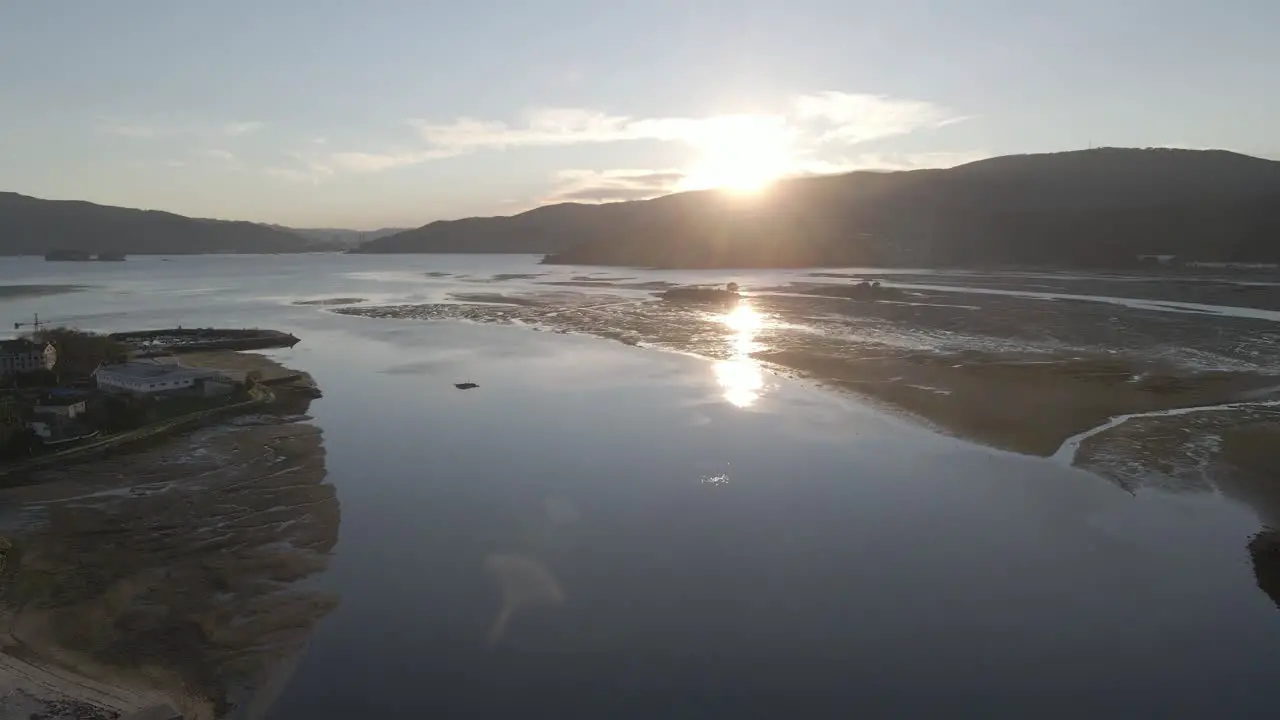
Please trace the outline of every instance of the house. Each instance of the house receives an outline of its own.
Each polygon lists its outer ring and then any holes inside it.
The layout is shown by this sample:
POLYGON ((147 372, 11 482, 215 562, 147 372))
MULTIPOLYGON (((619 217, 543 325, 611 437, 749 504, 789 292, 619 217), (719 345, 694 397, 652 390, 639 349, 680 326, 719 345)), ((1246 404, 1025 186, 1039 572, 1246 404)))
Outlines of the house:
POLYGON ((199 388, 207 381, 219 381, 222 375, 216 370, 189 367, 161 358, 154 358, 109 365, 100 365, 93 374, 99 388, 107 392, 128 393, 140 395, 154 395, 199 388))
POLYGON ((81 395, 52 395, 42 400, 32 408, 32 412, 37 415, 52 416, 67 420, 73 420, 84 414, 87 409, 87 400, 81 395))
POLYGON ((6 377, 17 374, 52 370, 57 363, 57 351, 51 343, 40 344, 27 339, 0 340, 0 377, 6 377))
POLYGON ((54 391, 39 400, 31 409, 30 419, 25 425, 46 444, 56 444, 80 439, 95 434, 83 417, 87 410, 87 399, 82 393, 61 391, 54 391))
POLYGON ((56 415, 36 414, 26 424, 29 429, 47 445, 67 443, 95 436, 97 432, 84 422, 56 415))

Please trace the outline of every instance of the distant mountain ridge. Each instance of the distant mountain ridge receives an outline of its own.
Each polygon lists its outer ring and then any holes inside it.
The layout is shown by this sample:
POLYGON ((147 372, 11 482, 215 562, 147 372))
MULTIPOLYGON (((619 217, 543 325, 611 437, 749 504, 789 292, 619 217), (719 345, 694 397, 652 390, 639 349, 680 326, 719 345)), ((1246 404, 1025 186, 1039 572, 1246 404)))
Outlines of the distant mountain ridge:
POLYGON ((502 252, 547 253, 547 262, 682 268, 903 264, 934 265, 1025 264, 1080 266, 1127 266, 1144 254, 1171 254, 1195 260, 1280 263, 1280 162, 1219 150, 1101 148, 1083 151, 997 157, 951 168, 890 172, 869 171, 782 180, 759 197, 738 197, 715 191, 686 192, 647 200, 596 205, 564 204, 541 207, 515 216, 442 221, 366 243, 353 252, 502 252))
POLYGON ((600 221, 628 212, 634 203, 585 204, 581 203, 562 203, 540 207, 512 216, 480 217, 434 221, 419 228, 407 230, 365 243, 351 252, 360 253, 544 253, 564 250, 576 243, 592 239, 600 230, 600 221))
POLYGON ((45 200, 10 192, 0 192, 0 255, 43 255, 52 250, 126 254, 271 253, 309 252, 315 249, 314 243, 295 233, 252 222, 192 218, 163 211, 134 209, 100 205, 82 201, 45 200))
POLYGON ((545 262, 682 268, 862 265, 1000 265, 1123 266, 1133 264, 1139 255, 1174 255, 1186 260, 1280 263, 1280 162, 1218 150, 1100 148, 1086 151, 996 157, 951 168, 890 172, 867 171, 783 180, 758 197, 740 197, 716 191, 684 192, 648 200, 600 204, 567 203, 545 206, 512 216, 436 221, 415 229, 367 231, 289 227, 249 222, 192 218, 167 212, 114 207, 79 201, 54 201, 0 191, 0 255, 43 254, 53 250, 102 254, 288 253, 344 250, 359 253, 523 253, 547 255, 545 262))
POLYGON ((338 228, 298 228, 275 224, 263 224, 268 227, 289 232, 302 237, 317 246, 332 249, 346 249, 393 234, 404 232, 407 228, 382 228, 375 230, 366 231, 338 228))

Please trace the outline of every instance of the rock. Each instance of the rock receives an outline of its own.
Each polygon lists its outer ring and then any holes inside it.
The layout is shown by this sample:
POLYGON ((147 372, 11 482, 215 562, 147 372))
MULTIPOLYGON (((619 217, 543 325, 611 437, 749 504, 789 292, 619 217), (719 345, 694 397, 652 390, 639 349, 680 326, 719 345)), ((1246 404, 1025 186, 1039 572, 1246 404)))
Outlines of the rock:
POLYGON ((661 298, 668 301, 703 302, 716 302, 720 303, 735 302, 741 297, 736 291, 717 288, 701 287, 682 287, 668 290, 661 294, 661 298))

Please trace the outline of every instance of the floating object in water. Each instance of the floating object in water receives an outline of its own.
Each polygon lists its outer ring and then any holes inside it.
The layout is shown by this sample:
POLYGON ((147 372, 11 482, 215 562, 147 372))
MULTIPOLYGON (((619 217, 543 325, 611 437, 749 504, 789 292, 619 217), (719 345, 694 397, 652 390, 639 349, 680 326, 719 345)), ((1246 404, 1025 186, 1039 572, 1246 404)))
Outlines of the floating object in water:
POLYGON ((463 383, 456 383, 455 388, 462 390, 468 390, 478 388, 479 386, 478 384, 471 382, 465 382, 463 383))

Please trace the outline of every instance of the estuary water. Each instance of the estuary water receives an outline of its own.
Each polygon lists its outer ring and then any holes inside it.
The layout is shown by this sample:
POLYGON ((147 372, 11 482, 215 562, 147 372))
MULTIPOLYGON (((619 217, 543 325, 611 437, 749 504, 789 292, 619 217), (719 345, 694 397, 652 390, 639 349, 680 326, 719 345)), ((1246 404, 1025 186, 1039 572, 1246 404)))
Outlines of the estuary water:
MULTIPOLYGON (((173 326, 267 327, 295 333, 303 342, 270 355, 313 376, 324 394, 308 411, 322 432, 325 466, 342 508, 339 538, 328 570, 312 581, 340 598, 299 657, 280 670, 274 700, 257 711, 272 719, 410 717, 1004 717, 1276 717, 1275 681, 1280 663, 1280 611, 1257 587, 1245 544, 1261 523, 1251 509, 1220 495, 1127 490, 1060 462, 999 452, 944 436, 841 393, 764 372, 745 358, 732 365, 594 338, 450 321, 383 320, 341 315, 299 301, 343 297, 378 303, 436 302, 455 292, 483 292, 602 272, 637 279, 780 284, 800 273, 656 273, 618 269, 544 268, 524 256, 315 256, 135 257, 124 263, 49 263, 33 258, 0 258, 0 284, 77 285, 79 291, 0 299, 0 323, 40 319, 100 331, 173 326), (550 277, 494 279, 551 271, 550 277)), ((726 343, 741 341, 741 329, 727 322, 726 343)))

